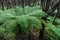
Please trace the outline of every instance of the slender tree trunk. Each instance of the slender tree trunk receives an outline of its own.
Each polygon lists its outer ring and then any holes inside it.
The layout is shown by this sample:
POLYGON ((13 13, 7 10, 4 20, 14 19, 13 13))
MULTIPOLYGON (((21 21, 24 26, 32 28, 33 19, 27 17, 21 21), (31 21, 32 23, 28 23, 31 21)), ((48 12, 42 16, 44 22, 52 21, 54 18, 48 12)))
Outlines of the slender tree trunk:
POLYGON ((1 0, 1 5, 3 11, 4 9, 4 3, 3 5, 4 0, 1 0))

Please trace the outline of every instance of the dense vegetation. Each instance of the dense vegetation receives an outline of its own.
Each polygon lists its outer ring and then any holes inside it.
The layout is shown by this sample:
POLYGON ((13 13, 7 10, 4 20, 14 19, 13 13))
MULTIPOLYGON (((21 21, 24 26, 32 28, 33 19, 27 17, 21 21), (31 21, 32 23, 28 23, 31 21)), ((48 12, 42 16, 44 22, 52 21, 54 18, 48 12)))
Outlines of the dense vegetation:
POLYGON ((0 9, 0 40, 60 40, 60 21, 59 23, 60 19, 60 18, 57 18, 60 16, 59 13, 59 7, 60 1, 58 0, 51 0, 47 1, 49 0, 0 0, 0 8, 2 8, 3 10, 0 9), (41 1, 41 7, 40 5, 40 1, 41 1), (56 9, 58 10, 55 10, 56 9))
MULTIPOLYGON (((5 10, 3 11, 3 10, 0 10, 0 40, 2 38, 6 39, 6 40, 16 40, 17 39, 18 40, 19 38, 18 36, 20 36, 20 40, 23 40, 24 39, 24 40, 29 40, 28 38, 30 38, 30 40, 32 40, 31 37, 33 35, 34 37, 33 38, 35 38, 35 40, 41 39, 41 40, 44 39, 44 40, 60 40, 60 19, 59 18, 56 18, 55 22, 54 19, 55 17, 49 16, 49 17, 47 17, 47 19, 45 20, 42 18, 49 14, 48 14, 42 11, 42 9, 40 8, 40 6, 29 7, 29 6, 26 6, 24 8, 16 6, 16 7, 8 10, 5 10), (53 21, 54 21, 54 24, 53 24, 53 21), (25 36, 24 38, 23 36, 25 36), (30 34, 30 33, 32 33, 30 34), (21 35, 23 35, 21 36, 21 35), (30 37, 29 36, 30 35, 30 37), (44 27, 44 28, 43 28, 44 27), (22 37, 22 38, 21 37, 22 37), (24 39, 25 38, 25 39, 24 39)), ((55 12, 56 13, 56 11, 55 12)))

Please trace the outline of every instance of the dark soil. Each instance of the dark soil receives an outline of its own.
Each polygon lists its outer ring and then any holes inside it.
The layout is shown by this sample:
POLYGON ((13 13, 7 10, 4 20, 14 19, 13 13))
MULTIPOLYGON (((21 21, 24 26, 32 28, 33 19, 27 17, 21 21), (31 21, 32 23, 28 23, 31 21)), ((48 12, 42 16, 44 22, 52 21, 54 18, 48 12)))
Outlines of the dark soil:
POLYGON ((1 37, 0 36, 0 40, 7 40, 5 38, 1 37))

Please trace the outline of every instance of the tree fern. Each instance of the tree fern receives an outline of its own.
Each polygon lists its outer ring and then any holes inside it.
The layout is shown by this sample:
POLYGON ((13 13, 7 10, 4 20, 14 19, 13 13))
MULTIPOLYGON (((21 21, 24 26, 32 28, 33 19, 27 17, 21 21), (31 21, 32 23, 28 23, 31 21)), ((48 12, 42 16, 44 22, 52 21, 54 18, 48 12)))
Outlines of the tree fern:
MULTIPOLYGON (((5 37, 3 38, 6 38, 8 40, 15 40, 15 36, 18 31, 19 27, 20 28, 24 31, 22 32, 28 33, 32 27, 34 26, 35 27, 39 30, 43 29, 42 28, 42 22, 43 18, 42 20, 41 18, 46 16, 47 14, 46 13, 41 10, 43 9, 38 9, 41 7, 37 6, 33 7, 26 6, 25 9, 25 13, 27 14, 24 14, 23 10, 22 12, 23 8, 21 7, 16 7, 12 9, 8 10, 7 10, 2 11, 1 9, 0 14, 0 23, 2 23, 0 26, 0 37, 3 36, 5 37), (16 25, 21 25, 19 26, 16 25), (32 25, 33 25, 33 26, 32 26, 32 25)), ((60 30, 58 25, 60 25, 60 21, 59 23, 60 18, 59 21, 57 17, 57 20, 55 22, 59 24, 57 25, 53 25, 51 22, 53 21, 51 17, 46 18, 50 20, 48 21, 47 19, 46 22, 47 20, 46 24, 43 22, 46 27, 45 30, 47 33, 45 36, 48 34, 50 34, 47 36, 50 36, 51 40, 58 40, 59 39, 60 40, 59 38, 60 36, 60 30)), ((53 18, 54 18, 54 17, 53 16, 53 18)))

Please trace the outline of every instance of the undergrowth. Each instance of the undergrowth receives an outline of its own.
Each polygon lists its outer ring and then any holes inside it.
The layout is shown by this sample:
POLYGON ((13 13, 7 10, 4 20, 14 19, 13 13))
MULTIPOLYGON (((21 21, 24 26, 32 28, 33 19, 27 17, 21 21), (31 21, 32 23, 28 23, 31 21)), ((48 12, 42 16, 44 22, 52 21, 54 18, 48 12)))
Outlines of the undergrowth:
POLYGON ((3 36, 6 40, 15 40, 16 33, 17 33, 19 28, 21 28, 23 30, 24 33, 28 34, 30 30, 33 26, 31 27, 31 25, 34 25, 34 27, 36 27, 39 32, 42 29, 42 23, 44 23, 45 26, 45 36, 47 36, 47 34, 51 40, 60 40, 60 29, 59 28, 60 28, 59 25, 60 25, 60 22, 59 21, 60 21, 60 19, 58 17, 57 20, 55 20, 56 25, 54 25, 52 23, 53 20, 51 19, 54 18, 54 17, 51 16, 51 17, 49 17, 47 18, 48 20, 45 20, 41 18, 44 17, 48 14, 42 11, 42 9, 41 10, 39 6, 29 7, 29 6, 24 7, 24 9, 22 7, 18 7, 16 6, 16 7, 8 10, 4 10, 4 11, 0 10, 0 37, 2 37, 3 36), (44 20, 44 22, 41 21, 44 20), (20 26, 17 26, 17 25, 20 25, 20 26), (23 10, 25 10, 23 11, 23 10), (48 20, 50 20, 48 21, 48 20), (24 12, 25 11, 25 12, 24 12))

